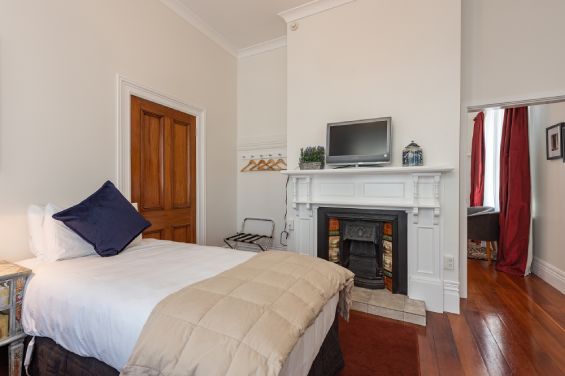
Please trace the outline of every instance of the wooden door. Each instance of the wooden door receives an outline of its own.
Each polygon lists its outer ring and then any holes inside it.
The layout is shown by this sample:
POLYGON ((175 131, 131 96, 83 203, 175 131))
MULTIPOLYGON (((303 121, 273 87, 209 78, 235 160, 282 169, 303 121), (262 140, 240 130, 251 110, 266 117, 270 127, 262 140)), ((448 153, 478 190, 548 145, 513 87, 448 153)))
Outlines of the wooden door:
POLYGON ((132 202, 137 202, 140 213, 153 224, 143 233, 143 237, 192 243, 196 240, 196 117, 137 97, 131 96, 131 192, 132 202))

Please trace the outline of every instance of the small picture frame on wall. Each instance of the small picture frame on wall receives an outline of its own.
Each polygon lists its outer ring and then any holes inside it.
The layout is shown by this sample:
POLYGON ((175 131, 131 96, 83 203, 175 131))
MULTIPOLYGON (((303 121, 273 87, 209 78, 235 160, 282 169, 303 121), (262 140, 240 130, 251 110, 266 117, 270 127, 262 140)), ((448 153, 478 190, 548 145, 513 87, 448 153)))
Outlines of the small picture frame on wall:
POLYGON ((560 123, 546 128, 546 152, 547 160, 558 159, 563 158, 563 154, 562 129, 565 123, 560 123))

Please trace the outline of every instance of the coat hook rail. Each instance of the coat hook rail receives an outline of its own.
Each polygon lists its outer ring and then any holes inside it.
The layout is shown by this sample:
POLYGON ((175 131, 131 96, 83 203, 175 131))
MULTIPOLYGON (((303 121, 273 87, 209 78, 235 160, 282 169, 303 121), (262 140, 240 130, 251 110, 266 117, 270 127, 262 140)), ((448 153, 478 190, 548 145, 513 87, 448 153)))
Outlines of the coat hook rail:
POLYGON ((249 161, 239 172, 249 172, 272 171, 280 171, 287 170, 286 157, 284 153, 251 153, 241 156, 241 159, 249 161))

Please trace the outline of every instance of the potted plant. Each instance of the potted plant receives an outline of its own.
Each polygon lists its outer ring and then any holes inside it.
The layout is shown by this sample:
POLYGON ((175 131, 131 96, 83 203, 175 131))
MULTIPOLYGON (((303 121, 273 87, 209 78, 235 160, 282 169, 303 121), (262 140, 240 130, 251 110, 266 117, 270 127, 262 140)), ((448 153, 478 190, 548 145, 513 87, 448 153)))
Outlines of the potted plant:
POLYGON ((324 168, 325 154, 325 148, 322 146, 310 146, 305 148, 301 148, 300 155, 299 166, 301 170, 309 170, 320 169, 324 168))

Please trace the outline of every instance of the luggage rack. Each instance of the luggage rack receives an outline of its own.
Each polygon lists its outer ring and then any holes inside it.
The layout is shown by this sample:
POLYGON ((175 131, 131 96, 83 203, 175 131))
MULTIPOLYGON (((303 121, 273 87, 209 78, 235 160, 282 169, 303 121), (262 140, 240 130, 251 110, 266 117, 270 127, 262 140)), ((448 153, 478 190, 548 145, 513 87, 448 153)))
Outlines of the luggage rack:
POLYGON ((237 249, 239 243, 249 244, 258 247, 262 251, 267 251, 271 247, 272 247, 275 225, 274 221, 270 219, 258 218, 244 218, 242 226, 242 231, 228 237, 224 238, 224 243, 233 249, 237 249), (249 233, 245 232, 246 224, 253 221, 258 222, 265 222, 270 223, 271 227, 270 234, 257 234, 249 233))

